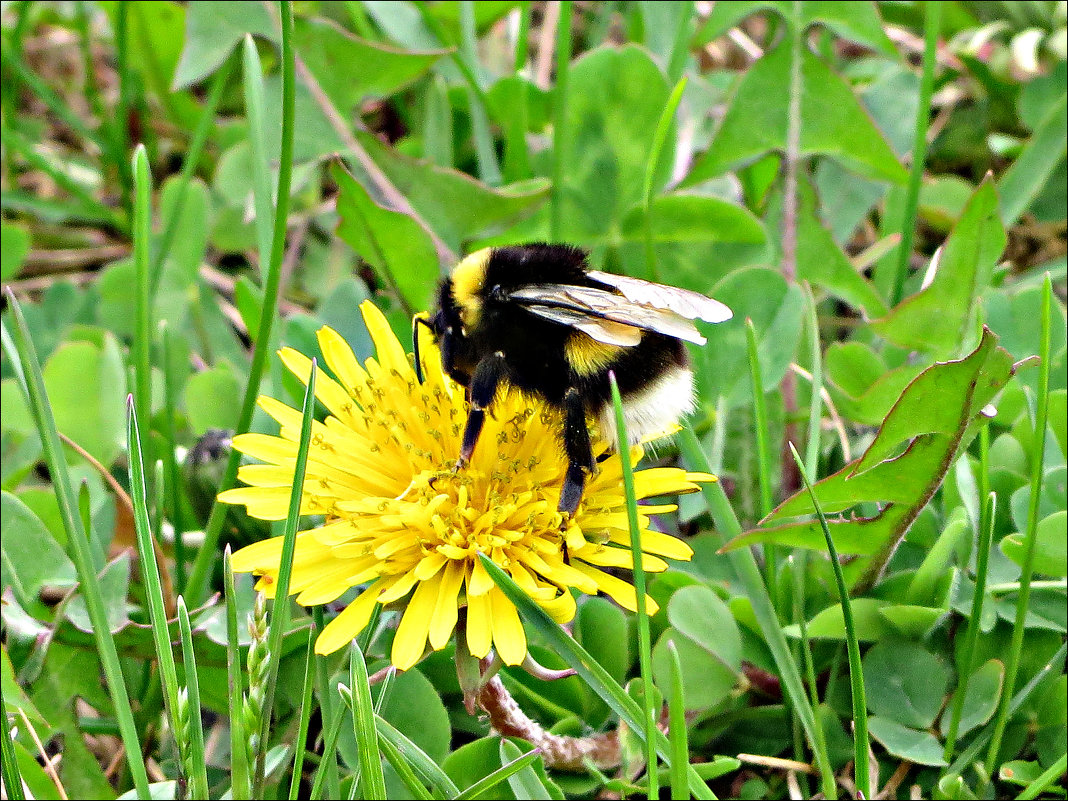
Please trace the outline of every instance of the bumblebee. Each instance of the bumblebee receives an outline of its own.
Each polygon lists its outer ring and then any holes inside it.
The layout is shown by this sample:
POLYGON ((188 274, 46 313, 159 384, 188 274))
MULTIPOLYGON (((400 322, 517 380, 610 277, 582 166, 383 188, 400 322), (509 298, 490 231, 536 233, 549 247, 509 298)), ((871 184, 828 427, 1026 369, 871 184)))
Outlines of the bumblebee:
MULTIPOLYGON (((470 406, 455 470, 462 469, 472 458, 486 415, 504 385, 539 398, 559 412, 562 425, 560 436, 568 463, 558 508, 567 517, 577 511, 587 477, 596 469, 588 422, 594 423, 600 436, 614 445, 617 436, 608 373, 614 373, 620 391, 627 432, 632 443, 663 431, 694 408, 693 379, 684 342, 706 343, 692 321, 698 318, 715 324, 732 318, 728 306, 695 292, 589 269, 586 252, 570 245, 537 243, 484 249, 465 257, 440 285, 434 317, 415 321, 428 326, 439 344, 443 370, 465 389, 470 406)), ((416 335, 416 367, 421 372, 416 335)))

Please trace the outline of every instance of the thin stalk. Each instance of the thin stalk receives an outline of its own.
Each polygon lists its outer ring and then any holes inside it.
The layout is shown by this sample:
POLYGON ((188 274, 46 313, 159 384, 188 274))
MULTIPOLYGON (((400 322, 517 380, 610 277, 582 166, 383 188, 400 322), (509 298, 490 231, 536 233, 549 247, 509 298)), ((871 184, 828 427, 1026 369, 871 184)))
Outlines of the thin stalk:
MULTIPOLYGON (((145 426, 147 432, 151 432, 151 327, 152 303, 150 286, 151 196, 152 181, 145 145, 139 144, 135 150, 132 161, 132 169, 135 179, 133 218, 133 253, 136 279, 135 308, 135 326, 132 348, 135 393, 134 400, 138 421, 145 426)), ((145 464, 155 465, 150 434, 142 443, 145 464)))
POLYGON ((264 82, 260 58, 251 34, 246 34, 242 46, 243 86, 246 115, 249 126, 249 138, 253 186, 253 199, 255 210, 255 226, 260 267, 269 263, 272 240, 272 198, 270 180, 270 171, 266 140, 267 135, 264 82))
POLYGON ((166 479, 164 483, 167 495, 167 505, 170 509, 174 543, 174 577, 176 586, 184 590, 186 577, 186 552, 184 535, 186 524, 181 502, 181 478, 176 456, 177 435, 175 427, 175 411, 179 403, 180 388, 174 374, 172 359, 173 342, 166 321, 161 321, 159 330, 162 354, 160 361, 163 373, 165 404, 162 433, 165 441, 163 456, 166 479))
MULTIPOLYGON (((336 768, 334 757, 337 746, 337 742, 344 719, 344 702, 336 705, 333 717, 326 731, 323 749, 324 758, 320 763, 310 791, 309 798, 314 800, 322 797, 322 789, 330 771, 328 766, 332 765, 336 768)), ((340 798, 340 789, 337 793, 331 793, 330 798, 340 798)))
POLYGON ((865 690, 859 645, 850 600, 838 554, 824 514, 813 489, 801 458, 791 444, 791 452, 801 472, 801 477, 824 533, 840 599, 846 636, 850 675, 854 727, 855 763, 855 781, 860 797, 867 799, 872 797, 870 781, 869 743, 865 690))
POLYGON ((187 196, 189 184, 194 176, 210 132, 215 120, 215 115, 228 80, 233 71, 234 59, 229 57, 216 72, 212 80, 208 95, 192 137, 183 159, 182 168, 179 174, 179 185, 177 197, 158 244, 153 262, 151 291, 154 298, 162 273, 162 266, 177 232, 187 196))
POLYGON ((101 588, 95 569, 88 535, 77 513, 77 503, 70 481, 70 475, 45 387, 39 361, 20 305, 9 288, 7 297, 9 309, 15 321, 14 336, 9 335, 6 326, 0 325, 2 345, 15 369, 42 442, 42 447, 53 485, 71 556, 75 564, 108 687, 134 785, 139 797, 149 798, 149 783, 138 734, 115 642, 110 630, 101 588))
POLYGON ((660 161, 669 130, 688 80, 683 76, 676 85, 660 115, 654 134, 650 155, 646 162, 643 189, 643 207, 646 268, 649 274, 655 281, 658 277, 655 255, 651 213, 651 204, 654 189, 653 185, 656 169, 660 161))
POLYGON ((567 126, 567 98, 571 45, 571 30, 570 25, 572 10, 572 0, 558 0, 560 9, 556 40, 556 80, 553 95, 553 150, 551 167, 552 183, 550 198, 550 238, 554 241, 561 241, 563 223, 563 177, 568 135, 567 126))
POLYGON ((251 798, 251 780, 246 756, 245 717, 240 713, 244 691, 242 671, 243 662, 239 646, 237 616, 237 605, 233 571, 231 565, 231 549, 227 544, 224 554, 224 589, 227 631, 227 660, 228 696, 230 709, 236 711, 230 717, 231 773, 231 797, 238 800, 251 798))
MULTIPOLYGON (((951 761, 954 753, 968 683, 974 670, 974 657, 979 631, 988 574, 989 557, 992 544, 996 503, 996 493, 989 493, 984 499, 983 513, 981 517, 978 547, 975 585, 973 599, 965 639, 965 643, 959 667, 960 679, 954 694, 951 710, 951 722, 946 736, 943 757, 947 763, 951 761)), ((1011 688, 1004 686, 1002 696, 1011 695, 1011 688)))
POLYGON ((262 797, 266 754, 268 750, 271 716, 284 635, 289 627, 290 617, 290 603, 289 593, 304 484, 316 403, 315 390, 318 369, 316 359, 312 359, 302 410, 302 422, 299 442, 293 472, 292 485, 287 516, 284 526, 283 542, 277 580, 274 589, 274 599, 271 609, 268 639, 268 655, 269 663, 263 707, 264 711, 259 740, 260 745, 255 772, 254 797, 262 797))
MULTIPOLYGON (((746 318, 745 325, 753 401, 755 431, 757 443, 757 468, 760 497, 760 518, 766 517, 772 511, 772 497, 768 459, 768 448, 767 435, 768 425, 762 376, 754 324, 750 318, 746 318)), ((777 598, 777 582, 776 549, 771 543, 764 546, 766 583, 772 599, 777 598)))
MULTIPOLYGON (((115 147, 120 154, 129 150, 130 98, 132 83, 129 63, 128 32, 129 3, 119 2, 116 9, 115 47, 118 78, 118 100, 115 112, 115 147)), ((119 178, 123 208, 129 212, 131 208, 132 175, 124 169, 119 169, 119 178)))
MULTIPOLYGON (((264 290, 264 295, 248 380, 236 429, 237 434, 249 431, 262 377, 266 367, 279 292, 289 206, 293 155, 295 80, 292 0, 281 0, 282 31, 282 138, 271 254, 264 290)), ((216 499, 207 524, 203 543, 195 561, 189 583, 188 596, 195 601, 205 599, 212 565, 226 514, 226 506, 216 499)), ((233 487, 241 455, 235 448, 230 454, 220 486, 220 491, 233 487)))
POLYGON ((694 4, 688 0, 677 4, 679 8, 679 17, 674 39, 667 66, 667 73, 669 81, 679 81, 682 77, 686 64, 691 36, 690 30, 694 4))
POLYGON ((294 762, 291 774, 291 779, 288 798, 293 801, 298 798, 303 770, 303 765, 306 752, 306 743, 312 710, 313 692, 315 681, 315 664, 314 647, 316 628, 310 634, 307 648, 303 690, 297 735, 294 747, 294 762))
POLYGON ((925 46, 923 59, 919 103, 915 125, 910 174, 900 228, 901 240, 890 300, 894 307, 901 301, 907 276, 916 224, 919 198, 925 163, 931 99, 933 90, 938 38, 941 26, 942 2, 924 2, 924 34, 925 46))
POLYGON ((994 773, 998 764, 997 760, 1003 735, 1009 719, 1008 698, 1014 686, 1019 666, 1031 589, 1030 584, 1033 576, 1042 481, 1048 413, 1051 349, 1052 285, 1050 276, 1047 272, 1043 289, 1043 304, 1041 314, 1041 363, 1037 391, 1034 435, 1030 455, 1031 461, 1030 494, 1024 560, 1022 565, 1013 631, 1005 671, 1004 687, 987 756, 987 767, 994 773))
POLYGON ((644 569, 640 527, 638 521, 637 504, 634 482, 633 468, 621 397, 614 373, 608 372, 616 423, 617 449, 620 459, 630 535, 633 581, 636 593, 639 662, 643 688, 642 698, 644 715, 648 797, 655 800, 659 794, 658 763, 656 748, 657 711, 653 706, 653 677, 651 663, 651 640, 646 598, 647 581, 644 569))
POLYGON ((196 666, 190 623, 184 597, 178 596, 178 619, 185 672, 190 736, 187 742, 188 754, 186 758, 188 774, 190 779, 190 798, 208 798, 208 790, 199 686, 199 679, 196 666))
MULTIPOLYGON (((315 664, 315 684, 323 721, 332 720, 332 712, 337 705, 337 700, 331 686, 327 663, 325 659, 316 659, 315 664)), ((340 798, 340 783, 335 753, 331 750, 324 750, 317 772, 315 781, 319 783, 321 774, 327 783, 328 797, 333 798, 340 798)), ((321 632, 326 624, 323 607, 317 606, 312 609, 314 631, 321 632)))
POLYGON ((519 5, 519 22, 516 37, 513 66, 513 73, 518 74, 526 68, 529 51, 529 41, 532 10, 532 2, 525 0, 519 5))
POLYGON ((1027 786, 1017 797, 1018 801, 1029 801, 1038 797, 1041 792, 1063 775, 1068 767, 1068 754, 1062 754, 1058 760, 1039 776, 1031 782, 1027 786))
POLYGON ((431 801, 434 797, 426 788, 422 781, 416 776, 414 771, 396 746, 385 737, 379 736, 379 745, 383 755, 395 771, 410 793, 412 798, 422 801, 431 801))
POLYGON ((140 433, 137 407, 132 397, 127 399, 127 439, 128 443, 130 492, 134 510, 134 521, 138 553, 152 633, 165 703, 175 738, 179 737, 178 701, 179 687, 161 580, 161 566, 158 562, 152 540, 153 536, 147 500, 147 486, 142 438, 140 433))
POLYGON ((349 699, 352 709, 355 741, 359 755, 360 769, 359 788, 363 799, 386 799, 386 791, 377 729, 375 725, 375 711, 372 701, 366 663, 359 647, 354 644, 350 646, 350 673, 351 695, 349 699))
POLYGON ((669 771, 670 775, 671 798, 676 799, 688 798, 687 772, 684 766, 689 762, 688 732, 686 722, 681 662, 674 642, 668 641, 667 648, 670 659, 671 677, 670 691, 668 699, 669 721, 669 729, 668 734, 673 756, 669 771))
MULTIPOLYGON (((809 705, 802 680, 759 569, 751 551, 743 548, 729 551, 726 555, 749 597, 756 618, 777 667, 785 694, 796 711, 808 738, 822 782, 823 794, 829 798, 837 796, 836 782, 813 711, 809 705)), ((702 485, 702 492, 710 508, 721 545, 742 533, 741 526, 722 487, 717 483, 702 485)), ((685 426, 677 439, 679 446, 687 461, 695 470, 708 471, 709 464, 697 436, 689 426, 685 426)))
POLYGON ((477 76, 478 59, 477 54, 477 33, 473 0, 460 0, 460 13, 461 44, 459 60, 466 64, 470 73, 468 91, 473 136, 476 148, 476 154, 479 176, 481 180, 491 186, 501 185, 502 178, 490 125, 487 100, 477 76))
POLYGON ((14 801, 23 801, 25 796, 22 778, 15 754, 5 702, 1 693, 0 695, 0 722, 3 726, 3 730, 0 734, 0 763, 6 796, 14 801))

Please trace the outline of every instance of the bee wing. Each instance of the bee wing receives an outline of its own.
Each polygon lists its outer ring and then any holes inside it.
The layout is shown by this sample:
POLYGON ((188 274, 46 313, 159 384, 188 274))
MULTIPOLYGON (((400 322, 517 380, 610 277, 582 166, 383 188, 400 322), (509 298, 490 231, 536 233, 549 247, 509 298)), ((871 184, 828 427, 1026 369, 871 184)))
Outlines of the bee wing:
POLYGON ((597 341, 607 344, 629 347, 637 345, 641 338, 640 329, 633 326, 621 324, 611 320, 599 318, 568 308, 539 305, 524 305, 525 309, 544 318, 576 328, 597 341))
POLYGON ((597 271, 590 271, 586 274, 596 281, 615 287, 629 300, 636 303, 670 310, 687 319, 700 319, 712 323, 723 322, 732 318, 733 314, 730 308, 718 301, 696 292, 646 281, 640 279, 597 271))
POLYGON ((659 332, 670 336, 703 345, 706 341, 690 320, 670 309, 632 301, 625 296, 610 291, 570 284, 535 284, 522 287, 509 293, 509 298, 518 302, 526 308, 540 306, 571 312, 567 319, 555 320, 579 329, 575 321, 579 317, 586 318, 584 324, 589 325, 591 320, 611 321, 625 326, 659 332))

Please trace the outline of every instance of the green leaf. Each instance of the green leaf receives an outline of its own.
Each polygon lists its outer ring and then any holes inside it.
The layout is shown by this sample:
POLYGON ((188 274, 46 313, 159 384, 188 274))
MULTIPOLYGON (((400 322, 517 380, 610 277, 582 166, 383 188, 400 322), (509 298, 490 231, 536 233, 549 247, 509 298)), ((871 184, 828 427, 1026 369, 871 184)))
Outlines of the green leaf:
POLYGON ((336 167, 331 171, 339 187, 337 210, 340 217, 337 234, 355 250, 358 255, 374 267, 387 283, 394 286, 412 311, 429 308, 439 270, 438 258, 430 234, 412 217, 379 204, 352 175, 340 167, 336 167))
MULTIPOLYGON (((442 762, 442 767, 451 780, 461 789, 469 787, 501 767, 501 754, 498 736, 482 738, 465 744, 450 753, 442 762)), ((507 801, 517 798, 506 783, 497 786, 494 791, 494 797, 507 801)))
MULTIPOLYGON (((766 233, 758 218, 745 208, 718 198, 692 194, 675 193, 654 198, 650 207, 653 241, 659 244, 689 244, 711 242, 732 242, 758 244, 766 241, 766 233)), ((644 214, 641 206, 636 206, 629 211, 622 220, 619 239, 613 242, 605 238, 584 242, 589 245, 642 241, 644 236, 644 214)))
POLYGON ((13 278, 17 275, 30 248, 30 235, 25 226, 4 220, 0 225, 0 279, 7 281, 13 278))
POLYGON ((450 51, 437 49, 425 52, 395 48, 356 37, 329 19, 298 18, 294 24, 294 44, 304 62, 337 110, 347 118, 355 106, 369 97, 388 97, 426 73, 434 63, 450 51))
MULTIPOLYGON (((507 778, 507 783, 517 798, 526 799, 557 799, 561 801, 564 797, 562 792, 548 779, 540 760, 532 764, 527 765, 507 778)), ((500 742, 500 757, 503 764, 507 764, 515 761, 531 750, 530 744, 522 743, 527 747, 523 750, 510 740, 502 738, 500 742)))
MULTIPOLYGON (((601 240, 619 230, 622 220, 633 207, 641 204, 646 165, 651 153, 656 128, 671 91, 666 78, 646 49, 628 44, 621 48, 598 48, 585 54, 572 64, 568 77, 567 135, 562 154, 564 172, 561 186, 562 220, 561 240, 582 243, 601 240)), ((673 122, 654 177, 653 186, 659 190, 669 179, 674 156, 675 126, 673 122)))
POLYGON ((725 397, 730 408, 751 402, 752 391, 746 346, 745 320, 751 318, 756 328, 764 391, 770 391, 778 385, 794 358, 798 342, 804 303, 801 291, 797 286, 788 286, 780 274, 772 270, 753 268, 735 271, 715 286, 711 294, 731 308, 735 316, 727 322, 702 328, 709 342, 693 355, 699 367, 696 371, 701 397, 709 399, 725 397))
MULTIPOLYGON (((862 583, 874 580, 873 571, 880 568, 933 495, 961 450, 969 444, 983 418, 983 409, 1015 372, 1009 354, 996 346, 997 338, 985 328, 982 340, 974 352, 960 361, 936 364, 921 373, 903 392, 864 455, 813 487, 824 511, 838 514, 866 501, 880 504, 881 508, 874 516, 832 520, 829 525, 840 553, 881 554, 866 570, 862 583), (899 446, 908 441, 903 453, 899 446)), ((793 495, 761 522, 767 527, 753 530, 731 540, 726 547, 732 548, 759 542, 772 542, 822 550, 826 547, 822 531, 815 521, 785 522, 791 518, 812 513, 811 499, 804 492, 793 495)))
POLYGON ((1001 217, 1006 227, 1015 224, 1047 183, 1063 160, 1068 146, 1068 94, 1064 94, 1048 112, 1043 121, 1034 132, 1028 144, 1002 176, 998 186, 1001 199, 1001 217))
POLYGON ((923 765, 943 766, 947 764, 942 755, 942 747, 938 740, 930 733, 909 728, 889 719, 873 715, 869 720, 869 730, 872 737, 882 745, 893 756, 923 765))
POLYGON ((906 387, 923 369, 923 365, 907 365, 890 370, 881 355, 868 344, 856 341, 833 342, 827 349, 825 360, 825 373, 827 387, 839 411, 844 417, 866 425, 879 425, 906 387))
POLYGON ((1037 761, 1019 760, 1012 760, 1003 764, 999 771, 999 779, 1020 786, 1026 786, 1037 779, 1043 773, 1043 768, 1037 761))
POLYGON ((125 439, 124 402, 126 378, 117 342, 108 332, 103 339, 103 348, 84 341, 63 344, 50 356, 43 369, 43 376, 58 430, 71 439, 106 466, 110 466, 122 450, 125 439))
MULTIPOLYGON (((863 642, 875 642, 895 635, 895 630, 881 613, 883 609, 890 605, 885 600, 862 597, 852 599, 851 604, 857 639, 863 642)), ((835 604, 818 612, 808 623, 806 629, 807 636, 814 639, 824 639, 845 640, 845 629, 841 604, 835 604)), ((796 624, 784 627, 784 632, 795 638, 800 638, 800 627, 796 624)), ((836 538, 836 548, 840 546, 836 538)))
MULTIPOLYGON (((451 735, 448 713, 437 690, 419 670, 410 670, 394 676, 388 695, 379 713, 381 717, 418 747, 430 758, 439 763, 448 754, 451 735)), ((372 690, 377 704, 378 694, 376 685, 372 690)))
POLYGON ((742 646, 737 624, 729 608, 709 587, 698 585, 679 588, 673 595, 668 605, 667 616, 671 624, 680 634, 708 651, 734 672, 741 670, 742 646))
POLYGON ((12 588, 19 603, 25 607, 35 601, 42 586, 71 587, 77 580, 74 565, 38 516, 20 500, 7 492, 3 492, 0 501, 2 516, 0 544, 0 587, 12 588))
POLYGON ((174 90, 183 89, 202 80, 219 68, 239 41, 248 33, 277 42, 280 34, 264 4, 225 0, 210 5, 192 4, 187 7, 185 42, 172 84, 174 90))
POLYGON ((1004 250, 1006 235, 998 215, 998 199, 992 183, 988 178, 975 192, 949 238, 932 264, 933 276, 926 287, 903 301, 885 317, 872 323, 871 329, 900 347, 929 354, 937 358, 954 357, 962 347, 968 347, 976 327, 977 298, 988 284, 996 261, 1004 250))
POLYGON ((575 640, 599 662, 617 683, 623 684, 628 670, 634 659, 631 649, 628 624, 624 612, 616 605, 604 598, 592 597, 579 604, 574 631, 575 640))
POLYGON ((234 430, 237 424, 238 412, 238 400, 241 395, 241 382, 231 366, 226 362, 221 362, 212 368, 192 375, 187 382, 185 390, 185 405, 193 434, 198 436, 210 429, 234 430))
POLYGON ((672 687, 672 676, 671 657, 668 645, 674 642, 682 670, 683 694, 686 710, 704 710, 715 706, 727 698, 738 682, 738 668, 730 668, 724 661, 704 647, 673 628, 669 628, 661 635, 652 651, 653 675, 656 685, 666 691, 672 687))
MULTIPOLYGON (((997 659, 990 659, 978 668, 970 677, 963 704, 959 727, 959 734, 963 735, 989 721, 997 707, 1003 685, 1004 675, 1004 663, 997 659)), ((942 715, 941 726, 942 735, 945 735, 950 725, 950 714, 942 715)))
POLYGON ((800 25, 802 30, 806 30, 813 25, 820 24, 830 29, 840 37, 893 57, 897 56, 896 50, 883 29, 883 24, 873 3, 866 2, 846 3, 812 0, 796 3, 785 0, 744 0, 746 1, 716 4, 704 25, 697 34, 695 43, 703 45, 725 33, 751 14, 764 10, 776 11, 789 26, 800 25), (799 18, 795 18, 795 11, 798 7, 800 11, 799 18))
MULTIPOLYGON (((98 576, 100 590, 107 615, 107 626, 113 634, 126 627, 131 622, 128 616, 127 601, 130 576, 130 557, 127 551, 108 563, 98 576)), ((87 633, 93 633, 93 627, 86 606, 84 595, 76 595, 65 609, 66 618, 79 629, 87 633)))
MULTIPOLYGON (((797 210, 797 263, 798 277, 824 289, 861 310, 868 319, 880 316, 888 312, 886 302, 871 283, 852 264, 819 218, 817 212, 817 199, 810 183, 806 179, 798 183, 799 206, 797 210)), ((775 215, 782 215, 780 208, 775 215)))
MULTIPOLYGON (((1059 511, 1042 519, 1037 525, 1033 567, 1036 573, 1057 577, 1068 577, 1068 541, 1064 535, 1068 525, 1068 512, 1059 511)), ((1004 538, 999 545, 1002 552, 1015 563, 1022 566, 1025 558, 1024 535, 1016 532, 1004 538)))
MULTIPOLYGON (((800 156, 824 155, 832 157, 863 176, 903 184, 908 176, 881 132, 877 129, 849 86, 806 48, 802 48, 802 83, 800 156)), ((770 151, 785 151, 787 139, 791 58, 789 43, 785 40, 754 64, 744 76, 711 145, 684 181, 684 185, 692 185, 755 161, 770 151)))
MULTIPOLYGON (((495 231, 533 213, 547 199, 549 184, 545 179, 533 179, 499 187, 491 187, 456 169, 440 167, 426 161, 414 160, 385 145, 372 135, 360 134, 357 138, 389 180, 433 230, 454 250, 459 251, 463 244, 495 231)), ((359 172, 354 178, 368 186, 359 172)))
MULTIPOLYGON (((174 234, 167 252, 163 270, 176 272, 177 283, 194 282, 207 251, 208 239, 212 224, 213 213, 209 190, 205 183, 197 178, 192 178, 186 188, 174 234)), ((160 197, 160 214, 163 230, 171 224, 170 219, 178 209, 177 205, 182 188, 182 177, 173 175, 164 182, 160 197)))
POLYGON ((868 706, 873 713, 882 717, 913 728, 925 729, 931 726, 943 705, 952 671, 940 658, 917 643, 903 640, 887 640, 878 643, 868 650, 863 659, 863 670, 868 706))

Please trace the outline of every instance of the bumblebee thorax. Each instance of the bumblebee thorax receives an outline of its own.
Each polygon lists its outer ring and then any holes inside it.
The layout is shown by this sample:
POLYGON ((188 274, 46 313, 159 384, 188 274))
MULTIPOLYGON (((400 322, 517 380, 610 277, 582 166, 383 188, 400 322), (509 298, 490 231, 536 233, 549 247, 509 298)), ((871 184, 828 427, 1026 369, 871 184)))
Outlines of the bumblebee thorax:
POLYGON ((491 248, 485 248, 469 255, 459 262, 450 276, 452 295, 459 309, 461 318, 465 327, 469 329, 476 326, 481 314, 483 293, 487 268, 491 253, 491 248))

